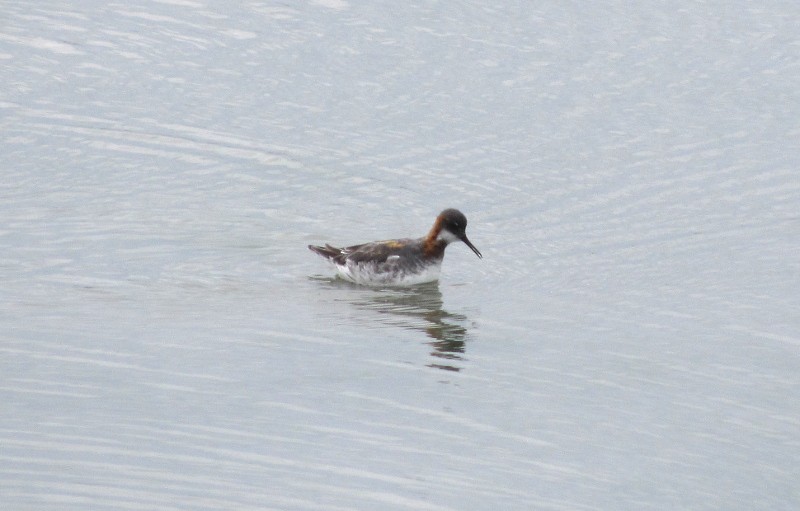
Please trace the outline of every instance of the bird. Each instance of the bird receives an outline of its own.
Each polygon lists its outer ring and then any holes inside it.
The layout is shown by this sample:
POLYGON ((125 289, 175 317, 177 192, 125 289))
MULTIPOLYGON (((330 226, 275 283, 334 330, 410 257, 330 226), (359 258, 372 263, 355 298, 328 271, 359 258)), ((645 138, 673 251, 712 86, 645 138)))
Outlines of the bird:
POLYGON ((396 239, 372 242, 340 248, 327 244, 323 246, 308 245, 308 248, 334 264, 340 278, 355 284, 371 286, 410 286, 438 280, 446 246, 453 242, 462 241, 481 259, 483 254, 470 242, 466 234, 467 219, 463 213, 456 209, 450 208, 444 210, 438 215, 429 232, 424 237, 396 239))

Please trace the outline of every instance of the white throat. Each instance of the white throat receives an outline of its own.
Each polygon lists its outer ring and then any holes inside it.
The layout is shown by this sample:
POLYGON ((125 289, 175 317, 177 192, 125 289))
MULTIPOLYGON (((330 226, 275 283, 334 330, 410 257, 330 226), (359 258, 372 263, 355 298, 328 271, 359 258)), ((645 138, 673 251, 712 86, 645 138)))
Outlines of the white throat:
POLYGON ((448 244, 460 240, 457 236, 448 230, 446 229, 441 229, 437 237, 437 241, 443 241, 448 244))

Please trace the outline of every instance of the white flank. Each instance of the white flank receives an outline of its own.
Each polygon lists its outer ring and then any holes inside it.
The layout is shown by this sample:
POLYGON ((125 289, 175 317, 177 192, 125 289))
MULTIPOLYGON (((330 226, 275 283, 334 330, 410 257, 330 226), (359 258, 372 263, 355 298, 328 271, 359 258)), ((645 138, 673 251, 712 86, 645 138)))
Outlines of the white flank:
MULTIPOLYGON (((441 268, 441 261, 410 269, 397 268, 389 271, 379 271, 379 267, 374 264, 356 264, 336 265, 338 275, 344 280, 361 285, 374 286, 410 286, 438 280, 441 268)), ((401 258, 397 257, 398 263, 401 258)))

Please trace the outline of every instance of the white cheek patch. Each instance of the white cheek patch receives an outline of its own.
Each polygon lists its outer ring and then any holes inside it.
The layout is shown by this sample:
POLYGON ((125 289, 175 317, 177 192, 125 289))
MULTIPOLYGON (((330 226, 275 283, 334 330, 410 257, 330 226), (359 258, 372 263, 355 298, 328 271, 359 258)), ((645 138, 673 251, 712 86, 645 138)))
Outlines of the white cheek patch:
POLYGON ((442 229, 439 233, 437 237, 437 241, 444 241, 448 244, 459 240, 458 237, 448 230, 442 229))

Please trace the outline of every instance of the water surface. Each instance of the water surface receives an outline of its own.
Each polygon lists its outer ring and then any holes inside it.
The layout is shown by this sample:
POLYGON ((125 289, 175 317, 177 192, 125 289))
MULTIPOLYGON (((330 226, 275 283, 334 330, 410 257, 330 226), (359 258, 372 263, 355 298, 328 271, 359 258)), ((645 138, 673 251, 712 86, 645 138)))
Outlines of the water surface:
POLYGON ((460 3, 365 4, 330 0, 297 4, 165 0, 118 3, 4 2, 0 38, 0 274, 0 498, 9 509, 365 509, 614 509, 796 509, 800 503, 800 315, 800 181, 799 8, 782 2, 654 6, 460 3), (361 288, 336 280, 331 269, 305 247, 310 243, 346 244, 423 234, 446 206, 462 209, 469 219, 468 235, 485 256, 480 261, 463 244, 449 247, 440 282, 408 289, 361 288))

